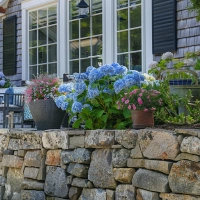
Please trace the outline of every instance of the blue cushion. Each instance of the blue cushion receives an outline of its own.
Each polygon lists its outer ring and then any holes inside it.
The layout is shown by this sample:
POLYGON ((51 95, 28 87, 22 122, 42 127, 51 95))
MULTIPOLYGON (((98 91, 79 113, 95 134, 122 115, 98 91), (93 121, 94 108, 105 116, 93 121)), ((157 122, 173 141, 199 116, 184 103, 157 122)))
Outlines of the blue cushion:
MULTIPOLYGON (((9 94, 9 104, 13 104, 13 97, 14 91, 13 87, 8 87, 10 88, 6 89, 5 94, 9 94)), ((4 103, 5 103, 5 102, 4 101, 4 103)))

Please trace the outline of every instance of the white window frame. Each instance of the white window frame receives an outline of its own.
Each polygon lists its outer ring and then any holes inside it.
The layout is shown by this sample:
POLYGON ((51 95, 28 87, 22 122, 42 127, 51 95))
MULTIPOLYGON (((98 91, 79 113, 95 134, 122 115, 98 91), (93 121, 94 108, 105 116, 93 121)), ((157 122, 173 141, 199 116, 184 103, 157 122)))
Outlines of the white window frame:
MULTIPOLYGON (((56 3, 58 11, 57 16, 57 31, 58 29, 57 46, 58 51, 57 54, 57 71, 58 77, 62 78, 64 73, 69 73, 69 43, 68 45, 69 38, 68 34, 69 26, 69 15, 67 10, 68 6, 69 0, 30 0, 28 1, 26 0, 21 2, 22 12, 22 80, 27 80, 29 76, 28 73, 28 26, 28 12, 31 10, 37 9, 41 7, 52 5, 56 3)), ((148 64, 153 60, 152 47, 152 0, 142 0, 142 25, 143 23, 142 32, 142 66, 143 72, 148 72, 148 64)), ((114 26, 103 25, 103 60, 104 64, 111 64, 112 62, 116 62, 117 58, 115 41, 110 39, 115 35, 115 30, 114 26)), ((114 0, 109 1, 107 0, 103 0, 103 10, 106 12, 103 12, 103 22, 107 20, 113 22, 114 14, 114 9, 110 9, 114 7, 114 0)))

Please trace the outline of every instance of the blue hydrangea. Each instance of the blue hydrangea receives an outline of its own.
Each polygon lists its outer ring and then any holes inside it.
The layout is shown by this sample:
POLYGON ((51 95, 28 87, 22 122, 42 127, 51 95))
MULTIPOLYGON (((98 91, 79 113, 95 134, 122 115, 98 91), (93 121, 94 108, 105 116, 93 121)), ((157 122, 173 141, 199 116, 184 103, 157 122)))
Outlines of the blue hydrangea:
POLYGON ((73 94, 73 101, 77 101, 77 98, 79 94, 76 92, 74 93, 73 94))
POLYGON ((115 70, 115 74, 117 74, 126 75, 128 70, 125 66, 122 66, 117 63, 113 63, 112 66, 113 66, 115 70))
POLYGON ((62 95, 56 98, 55 99, 55 103, 59 109, 60 108, 61 108, 62 105, 65 100, 67 99, 65 95, 62 95))
POLYGON ((111 65, 102 65, 104 66, 99 67, 100 72, 105 76, 108 75, 114 75, 115 71, 114 67, 111 65))
POLYGON ((76 81, 75 85, 75 89, 76 93, 81 94, 86 90, 86 85, 84 81, 82 80, 80 81, 76 81))
POLYGON ((125 88, 125 81, 122 79, 118 79, 120 80, 115 81, 114 86, 115 93, 118 94, 119 92, 125 88))
POLYGON ((81 112, 82 108, 82 104, 79 102, 75 101, 72 105, 71 111, 74 113, 78 113, 81 112))
POLYGON ((63 110, 66 110, 68 107, 68 102, 63 102, 61 106, 62 111, 63 110))
POLYGON ((85 73, 74 73, 73 76, 74 74, 75 81, 86 80, 88 79, 88 75, 85 73))
POLYGON ((6 82, 5 80, 0 80, 0 86, 4 86, 6 82))
POLYGON ((91 66, 90 66, 86 68, 86 74, 89 74, 93 69, 97 69, 95 67, 91 66))
POLYGON ((90 82, 91 83, 95 82, 95 81, 100 79, 104 76, 103 75, 100 71, 101 70, 95 68, 91 70, 88 77, 90 82))
POLYGON ((0 78, 5 78, 5 74, 4 76, 3 72, 0 72, 0 78))
POLYGON ((82 109, 85 108, 89 108, 91 112, 92 109, 92 106, 88 104, 84 104, 82 108, 82 109))
POLYGON ((71 100, 73 100, 74 94, 75 93, 69 93, 66 95, 66 99, 67 98, 71 100))
POLYGON ((88 91, 87 96, 89 99, 92 99, 98 96, 99 96, 100 92, 98 88, 96 87, 94 88, 89 85, 88 87, 88 91))
POLYGON ((113 94, 113 91, 112 90, 108 88, 104 88, 103 91, 103 93, 112 94, 113 94))
POLYGON ((58 92, 62 93, 71 92, 72 92, 74 88, 74 84, 75 83, 71 82, 66 84, 61 84, 58 89, 58 92))
POLYGON ((137 84, 137 82, 134 77, 134 74, 128 74, 123 78, 124 80, 126 88, 127 87, 129 87, 137 84))
POLYGON ((145 76, 141 74, 140 75, 140 81, 144 81, 145 80, 145 76))

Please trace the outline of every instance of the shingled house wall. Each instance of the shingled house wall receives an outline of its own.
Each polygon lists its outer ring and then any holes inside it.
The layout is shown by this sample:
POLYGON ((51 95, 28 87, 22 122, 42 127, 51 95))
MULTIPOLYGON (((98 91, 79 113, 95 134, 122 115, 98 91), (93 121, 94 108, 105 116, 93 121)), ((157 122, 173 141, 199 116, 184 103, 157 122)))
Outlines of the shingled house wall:
MULTIPOLYGON (((21 16, 21 0, 10 0, 8 4, 8 8, 6 10, 5 17, 10 17, 14 15, 18 16, 17 17, 17 47, 16 54, 17 56, 16 61, 17 61, 16 65, 17 69, 17 73, 14 75, 6 77, 9 78, 12 82, 13 85, 17 86, 21 86, 22 74, 22 38, 21 21, 22 23, 21 16)), ((2 18, 0 18, 0 71, 4 70, 3 69, 3 21, 4 17, 2 18)))

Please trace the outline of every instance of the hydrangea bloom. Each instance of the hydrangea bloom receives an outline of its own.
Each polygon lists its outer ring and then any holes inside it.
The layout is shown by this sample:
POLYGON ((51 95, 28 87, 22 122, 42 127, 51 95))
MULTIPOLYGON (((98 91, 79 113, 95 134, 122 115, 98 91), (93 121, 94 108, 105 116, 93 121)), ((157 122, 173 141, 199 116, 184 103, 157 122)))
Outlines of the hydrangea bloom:
POLYGON ((152 61, 149 65, 150 70, 152 68, 156 68, 158 64, 158 62, 156 61, 152 61))
POLYGON ((195 65, 195 61, 194 61, 191 59, 186 59, 185 58, 184 63, 186 66, 191 66, 195 65))
POLYGON ((91 66, 90 66, 86 68, 86 74, 89 74, 93 69, 97 69, 95 67, 91 66))
POLYGON ((113 66, 115 70, 115 74, 119 74, 126 75, 128 70, 125 66, 122 66, 117 63, 113 63, 112 66, 113 66))
POLYGON ((76 81, 83 80, 84 80, 88 79, 88 75, 85 73, 75 73, 73 74, 76 81))
POLYGON ((73 91, 74 87, 74 83, 72 82, 69 83, 60 85, 58 89, 58 92, 62 93, 71 92, 73 91))
POLYGON ((82 108, 82 104, 79 102, 75 101, 72 105, 72 109, 71 109, 73 113, 77 113, 81 112, 82 108))
POLYGON ((169 60, 173 59, 173 54, 171 52, 168 52, 164 53, 161 57, 162 60, 166 60, 169 59, 169 60))
POLYGON ((99 68, 100 72, 104 75, 102 76, 110 75, 114 75, 115 71, 114 67, 111 65, 104 65, 99 68))
POLYGON ((90 82, 91 83, 95 82, 95 81, 100 79, 104 76, 103 75, 100 71, 101 70, 94 68, 96 69, 92 69, 90 72, 88 77, 90 82))
POLYGON ((87 96, 89 99, 92 99, 96 97, 97 96, 99 96, 100 92, 98 88, 96 87, 94 88, 89 85, 88 87, 88 91, 87 96))
POLYGON ((117 94, 122 90, 125 88, 125 83, 124 79, 121 79, 117 80, 114 84, 114 89, 116 94, 117 94))
POLYGON ((0 86, 4 86, 6 81, 4 80, 0 80, 0 86))
POLYGON ((55 98, 55 103, 59 109, 60 107, 61 109, 61 107, 63 103, 66 99, 66 96, 65 95, 61 95, 61 96, 55 98))
POLYGON ((75 84, 75 90, 78 94, 82 94, 86 89, 86 85, 84 81, 82 79, 81 81, 77 81, 75 84))
POLYGON ((91 112, 92 109, 92 106, 88 104, 84 104, 82 108, 82 109, 85 108, 89 108, 91 112))

